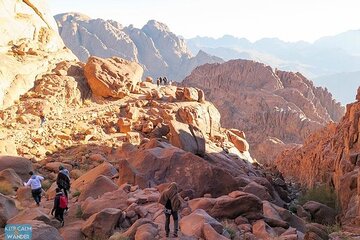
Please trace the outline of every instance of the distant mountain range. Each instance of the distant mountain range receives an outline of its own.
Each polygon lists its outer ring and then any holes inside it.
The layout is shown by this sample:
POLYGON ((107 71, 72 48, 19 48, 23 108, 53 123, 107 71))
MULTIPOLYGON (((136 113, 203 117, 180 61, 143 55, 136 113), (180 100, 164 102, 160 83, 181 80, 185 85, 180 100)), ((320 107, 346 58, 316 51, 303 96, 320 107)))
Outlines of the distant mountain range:
POLYGON ((125 27, 116 21, 99 19, 92 19, 80 13, 63 13, 55 16, 59 29, 59 33, 67 47, 70 48, 79 59, 86 62, 90 55, 106 58, 116 56, 140 63, 144 69, 144 75, 156 78, 160 76, 167 76, 170 80, 180 81, 190 74, 193 69, 198 66, 207 63, 224 62, 221 58, 211 56, 202 51, 197 51, 197 55, 193 56, 186 46, 185 40, 172 33, 168 27, 164 24, 153 20, 149 21, 143 28, 139 29, 132 26, 125 27))
POLYGON ((316 85, 327 87, 333 94, 336 98, 344 104, 353 101, 348 93, 352 93, 356 91, 356 86, 360 86, 360 30, 355 30, 342 33, 334 36, 324 37, 312 43, 302 41, 296 42, 285 42, 275 38, 265 38, 252 43, 245 38, 238 38, 233 36, 227 35, 217 39, 206 37, 198 37, 187 40, 188 48, 194 53, 201 50, 227 60, 234 59, 245 59, 257 61, 265 63, 275 68, 290 71, 298 71, 314 81, 316 85), (327 76, 331 79, 329 84, 326 80, 327 76))

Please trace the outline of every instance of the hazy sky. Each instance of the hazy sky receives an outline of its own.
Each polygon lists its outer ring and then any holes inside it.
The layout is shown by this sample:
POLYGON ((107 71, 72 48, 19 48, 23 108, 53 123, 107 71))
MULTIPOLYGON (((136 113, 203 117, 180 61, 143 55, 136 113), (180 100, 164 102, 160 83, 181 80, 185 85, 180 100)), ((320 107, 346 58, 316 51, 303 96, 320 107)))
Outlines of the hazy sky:
POLYGON ((239 37, 245 37, 253 41, 265 37, 277 37, 283 40, 290 41, 304 40, 313 41, 322 36, 332 35, 349 30, 360 29, 360 0, 354 0, 236 0, 118 0, 103 0, 99 1, 89 0, 49 0, 53 15, 70 11, 83 13, 93 18, 113 19, 124 25, 134 24, 135 27, 141 28, 148 20, 153 19, 166 23, 171 31, 186 38, 201 36, 222 37, 225 33, 239 37))

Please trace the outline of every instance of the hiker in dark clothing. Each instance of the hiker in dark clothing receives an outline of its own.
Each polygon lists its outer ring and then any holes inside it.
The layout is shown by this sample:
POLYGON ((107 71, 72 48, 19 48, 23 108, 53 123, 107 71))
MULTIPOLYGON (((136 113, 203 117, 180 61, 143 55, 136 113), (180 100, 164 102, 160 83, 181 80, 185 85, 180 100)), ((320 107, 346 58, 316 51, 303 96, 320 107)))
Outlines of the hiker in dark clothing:
POLYGON ((156 83, 157 83, 158 88, 160 85, 160 79, 158 78, 156 83))
POLYGON ((168 78, 164 77, 163 78, 164 85, 167 85, 168 80, 166 79, 168 78))
POLYGON ((68 170, 63 167, 65 166, 60 165, 59 168, 59 172, 56 181, 59 189, 64 191, 66 197, 68 200, 68 192, 70 188, 70 179, 69 172, 68 170))
POLYGON ((57 188, 56 189, 56 195, 54 199, 54 204, 53 208, 51 212, 51 216, 52 214, 53 216, 55 211, 55 218, 60 221, 61 225, 64 226, 64 212, 67 207, 67 199, 64 195, 61 189, 57 188))
POLYGON ((39 206, 41 201, 42 186, 40 182, 44 180, 44 177, 36 175, 31 171, 29 173, 31 176, 27 183, 24 183, 25 186, 31 186, 32 196, 33 197, 35 201, 37 206, 39 206))
POLYGON ((162 85, 163 81, 163 79, 164 78, 160 77, 159 78, 160 85, 162 85))
POLYGON ((181 204, 180 196, 178 194, 178 189, 177 184, 173 181, 168 187, 161 195, 159 202, 161 204, 165 206, 164 212, 165 214, 166 220, 165 225, 166 237, 169 237, 170 229, 170 216, 172 215, 174 222, 174 232, 173 236, 176 237, 178 236, 178 230, 179 226, 178 219, 178 211, 180 210, 181 204))

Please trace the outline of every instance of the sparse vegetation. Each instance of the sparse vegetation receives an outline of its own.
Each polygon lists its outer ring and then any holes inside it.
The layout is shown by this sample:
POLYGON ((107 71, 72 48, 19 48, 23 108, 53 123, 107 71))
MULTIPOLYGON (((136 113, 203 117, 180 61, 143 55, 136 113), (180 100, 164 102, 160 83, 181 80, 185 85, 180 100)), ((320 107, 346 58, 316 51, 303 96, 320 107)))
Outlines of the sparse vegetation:
POLYGON ((42 187, 44 190, 45 191, 46 191, 51 187, 52 183, 50 180, 44 180, 42 183, 42 187))
POLYGON ((82 218, 83 214, 83 212, 81 206, 78 205, 76 211, 75 216, 78 218, 82 218))
POLYGON ((327 225, 326 228, 327 233, 330 234, 334 232, 338 232, 341 231, 341 227, 339 223, 332 225, 327 225))
POLYGON ((224 230, 228 232, 230 236, 230 239, 234 239, 236 236, 236 231, 233 227, 228 221, 229 220, 224 220, 222 223, 224 227, 224 230))
POLYGON ((1 193, 5 195, 9 195, 13 193, 13 189, 10 183, 6 182, 0 182, 0 193, 1 193))
POLYGON ((80 196, 81 192, 80 191, 76 189, 73 193, 72 195, 73 197, 77 197, 80 196))
POLYGON ((309 201, 315 201, 326 205, 336 210, 338 206, 337 202, 337 198, 336 194, 333 189, 324 185, 321 186, 319 186, 312 189, 307 190, 305 194, 299 198, 299 203, 302 205, 309 201))

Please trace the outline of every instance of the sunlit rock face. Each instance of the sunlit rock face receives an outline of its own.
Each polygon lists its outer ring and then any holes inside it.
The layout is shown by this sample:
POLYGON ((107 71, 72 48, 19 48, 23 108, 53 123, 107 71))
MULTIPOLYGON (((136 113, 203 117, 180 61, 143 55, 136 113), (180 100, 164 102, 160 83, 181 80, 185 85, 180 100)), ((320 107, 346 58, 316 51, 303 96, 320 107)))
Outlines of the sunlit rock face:
POLYGON ((313 83, 299 73, 286 72, 274 69, 261 63, 247 60, 234 60, 221 64, 208 64, 198 67, 183 81, 184 85, 199 87, 203 89, 206 97, 213 102, 220 112, 222 117, 222 124, 227 127, 235 127, 244 131, 251 146, 250 151, 259 162, 266 163, 272 162, 278 153, 297 144, 301 144, 313 131, 322 127, 327 123, 333 121, 338 121, 344 113, 344 108, 332 98, 331 94, 322 88, 314 87, 313 83))
POLYGON ((62 60, 72 60, 76 58, 64 45, 57 32, 57 25, 47 8, 47 4, 42 1, 15 1, 5 0, 0 2, 0 32, 1 36, 0 43, 0 57, 1 61, 0 72, 0 108, 8 107, 23 94, 31 88, 34 84, 35 79, 40 76, 54 66, 54 64, 62 60))

